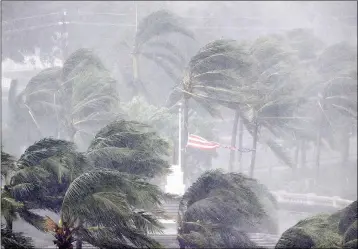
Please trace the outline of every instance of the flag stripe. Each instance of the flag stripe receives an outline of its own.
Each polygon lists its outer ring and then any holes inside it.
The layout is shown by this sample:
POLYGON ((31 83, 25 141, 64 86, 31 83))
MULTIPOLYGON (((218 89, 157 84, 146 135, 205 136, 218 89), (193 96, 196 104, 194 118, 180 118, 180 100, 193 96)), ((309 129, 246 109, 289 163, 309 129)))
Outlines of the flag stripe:
POLYGON ((188 140, 187 146, 194 147, 194 148, 209 149, 214 149, 219 147, 221 146, 217 143, 208 141, 205 139, 199 136, 195 135, 189 135, 188 140))
POLYGON ((226 148, 231 150, 235 150, 243 152, 250 152, 254 150, 250 149, 241 149, 234 146, 235 147, 232 146, 222 145, 216 142, 209 141, 201 137, 196 135, 190 134, 188 137, 187 147, 192 147, 196 148, 209 150, 211 149, 222 148, 226 148))

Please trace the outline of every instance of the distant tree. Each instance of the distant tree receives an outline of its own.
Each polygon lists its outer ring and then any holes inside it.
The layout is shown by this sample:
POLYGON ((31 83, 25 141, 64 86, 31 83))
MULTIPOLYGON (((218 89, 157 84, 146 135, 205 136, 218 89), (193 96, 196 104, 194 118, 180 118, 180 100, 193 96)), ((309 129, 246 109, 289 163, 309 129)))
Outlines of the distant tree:
MULTIPOLYGON (((82 150, 85 150, 96 132, 105 125, 116 117, 116 109, 118 106, 118 95, 116 91, 116 83, 99 59, 92 51, 85 49, 81 49, 70 55, 62 67, 45 69, 31 79, 24 90, 16 96, 16 84, 9 90, 9 103, 12 113, 9 132, 16 138, 18 129, 26 123, 28 128, 27 134, 32 135, 26 140, 22 138, 25 146, 39 139, 50 136, 75 141, 82 150)), ((25 136, 22 132, 18 136, 25 136)), ((10 138, 10 133, 6 135, 10 138)))
POLYGON ((181 23, 178 17, 166 10, 161 10, 152 13, 139 22, 138 29, 135 36, 132 54, 132 58, 133 80, 132 84, 134 95, 141 93, 146 97, 147 101, 152 101, 152 97, 149 94, 148 90, 145 86, 145 82, 140 77, 139 55, 153 62, 163 69, 166 74, 176 83, 179 81, 181 72, 185 66, 185 59, 180 50, 172 43, 163 39, 164 35, 175 34, 179 34, 193 39, 194 37, 193 33, 186 29, 181 23))

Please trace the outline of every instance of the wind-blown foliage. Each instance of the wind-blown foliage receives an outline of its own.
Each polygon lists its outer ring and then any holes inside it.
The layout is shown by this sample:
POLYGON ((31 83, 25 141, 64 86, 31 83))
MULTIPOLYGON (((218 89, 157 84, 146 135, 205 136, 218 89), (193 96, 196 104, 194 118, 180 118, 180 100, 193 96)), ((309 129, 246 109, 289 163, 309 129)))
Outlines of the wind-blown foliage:
MULTIPOLYGON (((57 67, 45 69, 31 79, 24 90, 16 97, 8 99, 16 99, 10 103, 19 123, 23 126, 23 122, 27 122, 30 128, 29 133, 41 133, 35 138, 31 138, 30 144, 42 138, 51 136, 63 139, 68 139, 76 142, 81 149, 85 148, 98 130, 112 120, 114 120, 118 101, 118 96, 116 90, 116 82, 104 67, 99 59, 92 51, 85 49, 80 49, 73 53, 64 63, 63 67, 57 67)), ((14 130, 10 133, 16 135, 14 130)))
POLYGON ((276 200, 265 187, 254 180, 246 177, 240 174, 230 173, 223 173, 219 171, 210 171, 203 174, 186 192, 183 196, 179 206, 179 238, 183 239, 186 245, 202 248, 203 246, 216 247, 243 248, 249 245, 251 247, 255 245, 246 237, 246 232, 258 232, 277 233, 277 228, 276 213, 277 205, 276 200), (203 244, 197 243, 200 236, 211 239, 206 242, 210 244, 203 244), (227 236, 228 233, 233 236, 227 236))
POLYGON ((16 159, 11 155, 3 151, 1 147, 1 177, 4 181, 5 179, 5 184, 8 183, 8 178, 10 175, 13 170, 14 172, 15 167, 15 163, 16 159))
POLYGON ((357 235, 356 231, 357 217, 357 201, 355 201, 345 208, 330 215, 324 214, 317 215, 300 221, 295 225, 287 230, 283 233, 275 248, 354 248, 357 244, 357 235))
POLYGON ((148 101, 151 101, 152 99, 145 84, 140 77, 139 68, 139 55, 153 62, 157 65, 176 83, 177 83, 184 68, 185 64, 185 59, 181 52, 171 41, 163 39, 170 34, 178 34, 193 39, 194 37, 193 33, 185 28, 178 17, 169 11, 164 10, 160 10, 150 14, 140 21, 138 26, 138 30, 134 38, 132 62, 133 64, 133 81, 131 85, 136 96, 139 92, 145 95, 148 101))
POLYGON ((158 232, 162 227, 156 217, 146 210, 152 210, 159 214, 162 194, 158 187, 149 183, 147 179, 169 172, 169 165, 166 159, 168 147, 167 142, 160 137, 146 125, 140 123, 120 120, 106 126, 98 132, 86 153, 77 152, 73 142, 50 138, 42 139, 29 147, 15 164, 16 168, 12 173, 10 182, 2 196, 2 207, 9 224, 15 219, 17 214, 27 222, 42 230, 49 220, 28 211, 32 209, 47 209, 61 214, 62 220, 71 227, 74 236, 80 241, 85 241, 102 248, 124 247, 131 248, 135 246, 158 247, 158 243, 145 235, 149 232, 158 232))
POLYGON ((18 233, 8 230, 2 226, 1 229, 1 244, 4 249, 34 249, 32 238, 24 236, 23 233, 18 233))
MULTIPOLYGON (((83 173, 73 181, 67 190, 63 200, 61 211, 61 219, 64 225, 72 230, 71 233, 77 240, 86 241, 95 246, 103 248, 113 248, 117 247, 124 248, 147 247, 161 247, 156 241, 147 236, 148 232, 158 231, 162 228, 156 217, 140 208, 152 208, 161 204, 161 191, 154 185, 148 183, 137 176, 103 168, 101 168, 83 173)), ((48 227, 49 231, 57 233, 52 227, 48 227)))
POLYGON ((119 120, 111 123, 99 131, 91 143, 87 151, 87 156, 93 163, 97 167, 109 168, 116 169, 120 171, 152 178, 157 175, 166 175, 169 171, 169 164, 167 158, 169 152, 168 147, 169 145, 167 141, 163 139, 147 125, 133 121, 119 120))

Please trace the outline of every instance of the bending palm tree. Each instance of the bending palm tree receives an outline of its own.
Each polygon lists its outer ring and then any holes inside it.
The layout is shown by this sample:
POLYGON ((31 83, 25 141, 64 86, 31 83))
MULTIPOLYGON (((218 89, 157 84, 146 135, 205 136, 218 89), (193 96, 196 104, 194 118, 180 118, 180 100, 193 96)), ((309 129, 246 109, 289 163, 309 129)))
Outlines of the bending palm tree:
POLYGON ((83 174, 78 177, 72 182, 67 191, 63 200, 61 211, 61 220, 63 224, 62 228, 57 225, 48 218, 46 223, 48 231, 53 232, 56 236, 55 244, 59 245, 64 249, 70 249, 72 243, 75 239, 88 242, 94 246, 102 248, 112 248, 161 247, 156 241, 147 236, 148 232, 160 231, 162 227, 153 215, 137 208, 138 206, 151 207, 160 205, 161 192, 157 187, 146 182, 136 176, 120 172, 115 170, 101 169, 97 169, 83 174))
POLYGON ((115 118, 115 110, 117 109, 118 99, 116 91, 116 83, 109 73, 104 67, 98 57, 93 54, 90 50, 84 49, 80 49, 72 54, 65 62, 62 68, 59 67, 46 69, 41 72, 30 80, 23 92, 16 99, 17 105, 11 104, 19 107, 14 111, 18 116, 36 125, 28 134, 36 133, 36 129, 41 131, 41 134, 31 141, 31 143, 41 138, 51 136, 59 138, 65 138, 72 141, 76 141, 80 148, 84 150, 99 129, 115 118))
POLYGON ((276 214, 277 204, 275 199, 263 185, 259 184, 254 180, 246 177, 240 174, 230 173, 225 174, 219 171, 210 171, 205 173, 187 190, 179 204, 179 216, 178 220, 179 224, 178 239, 184 245, 191 248, 205 248, 209 247, 228 248, 240 248, 255 247, 255 244, 248 238, 246 233, 257 232, 277 233, 277 227, 276 214))
POLYGON ((163 69, 163 70, 176 84, 179 78, 178 74, 184 69, 184 58, 178 48, 171 43, 162 39, 155 39, 155 38, 174 33, 183 35, 190 38, 193 38, 193 34, 182 26, 178 18, 173 14, 167 11, 162 10, 153 13, 144 18, 139 24, 137 33, 135 37, 132 54, 133 72, 133 81, 132 86, 136 96, 139 92, 143 93, 147 100, 150 101, 151 99, 147 90, 143 82, 141 81, 139 71, 139 57, 140 55, 153 62, 163 69))
MULTIPOLYGON (((240 98, 238 92, 234 91, 235 88, 239 87, 243 80, 239 72, 249 72, 248 66, 249 64, 248 58, 245 53, 244 47, 240 46, 233 40, 217 40, 206 45, 190 60, 188 68, 180 86, 172 92, 169 98, 170 105, 174 104, 183 99, 184 115, 183 142, 184 148, 187 142, 189 110, 189 100, 191 99, 199 103, 213 116, 221 115, 213 105, 236 106, 241 102, 245 102, 244 97, 240 98)), ((185 175, 186 157, 184 152, 182 162, 185 175)))

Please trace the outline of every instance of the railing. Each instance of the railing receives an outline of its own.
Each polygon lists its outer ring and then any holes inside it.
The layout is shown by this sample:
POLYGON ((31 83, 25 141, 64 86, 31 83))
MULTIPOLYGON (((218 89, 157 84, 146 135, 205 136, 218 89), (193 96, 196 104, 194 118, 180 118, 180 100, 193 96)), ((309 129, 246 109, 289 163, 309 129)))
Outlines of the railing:
MULTIPOLYGON (((320 212, 332 211, 344 208, 353 202, 353 201, 340 198, 336 196, 333 197, 319 196, 313 193, 304 194, 290 193, 282 190, 280 191, 273 191, 271 192, 275 197, 278 202, 279 206, 281 210, 295 211, 300 210, 304 212, 305 211, 309 213, 313 211, 320 212)), ((176 220, 179 206, 179 198, 174 199, 169 199, 165 201, 164 208, 166 213, 170 219, 176 220)))
POLYGON ((276 198, 278 202, 279 203, 297 203, 305 205, 318 206, 326 206, 336 208, 338 209, 343 208, 352 203, 353 201, 340 198, 341 197, 335 196, 333 197, 319 196, 313 193, 303 194, 293 193, 289 193, 283 190, 279 191, 272 192, 272 193, 276 198))

